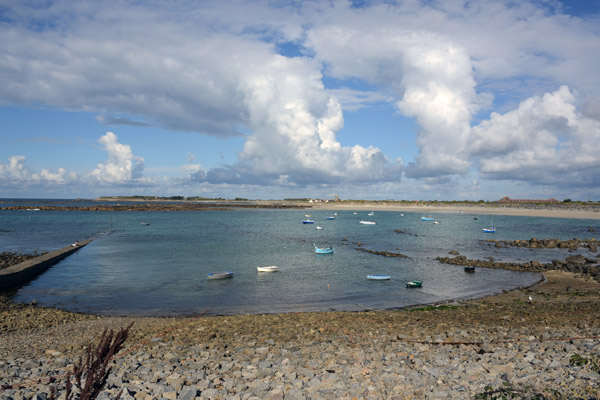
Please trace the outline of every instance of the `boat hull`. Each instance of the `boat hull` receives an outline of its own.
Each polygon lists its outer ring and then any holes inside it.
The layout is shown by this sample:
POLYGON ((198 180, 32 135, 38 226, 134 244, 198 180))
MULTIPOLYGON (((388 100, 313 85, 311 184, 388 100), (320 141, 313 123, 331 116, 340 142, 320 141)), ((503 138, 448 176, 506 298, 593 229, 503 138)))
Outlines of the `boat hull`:
POLYGON ((367 279, 372 280, 390 280, 390 275, 380 274, 370 274, 372 275, 367 275, 367 279))
POLYGON ((406 283, 406 286, 409 288, 417 288, 422 286, 422 281, 410 281, 406 283))
POLYGON ((276 272, 278 271, 278 267, 276 266, 258 266, 257 269, 258 272, 276 272))
POLYGON ((208 275, 208 279, 211 280, 216 280, 232 278, 233 276, 233 272, 229 271, 224 271, 220 272, 210 273, 208 275))
POLYGON ((333 254, 334 250, 333 248, 315 248, 315 253, 318 254, 333 254))

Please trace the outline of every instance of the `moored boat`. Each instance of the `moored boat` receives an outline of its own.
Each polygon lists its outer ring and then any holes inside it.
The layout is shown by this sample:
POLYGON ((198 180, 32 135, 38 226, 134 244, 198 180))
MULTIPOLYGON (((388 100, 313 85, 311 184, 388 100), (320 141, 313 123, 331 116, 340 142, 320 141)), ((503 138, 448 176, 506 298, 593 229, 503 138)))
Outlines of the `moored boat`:
POLYGON ((276 272, 278 271, 278 267, 276 266, 257 266, 257 271, 260 272, 276 272))
POLYGON ((312 220, 303 220, 302 223, 305 224, 314 224, 314 221, 312 220))
POLYGON ((388 280, 390 279, 390 275, 382 274, 369 274, 371 275, 367 275, 367 279, 372 280, 388 280))
POLYGON ((314 243, 313 245, 315 248, 315 253, 318 254, 333 254, 334 250, 333 247, 317 247, 314 243))
POLYGON ((495 233, 496 231, 495 227, 490 227, 492 228, 483 228, 483 232, 486 233, 495 233))
POLYGON ((421 287, 423 282, 421 281, 414 280, 407 282, 406 285, 409 288, 416 288, 421 287))
POLYGON ((358 222, 361 224, 370 225, 376 225, 377 223, 373 221, 366 221, 362 220, 358 222))
POLYGON ((218 272, 210 273, 208 275, 208 279, 213 280, 223 279, 232 278, 233 276, 233 272, 229 271, 220 271, 222 272, 218 272))
POLYGON ((421 220, 424 221, 433 221, 436 220, 432 217, 421 217, 421 220))
POLYGON ((475 267, 473 266, 465 266, 464 269, 465 272, 470 273, 474 273, 475 271, 475 267))
POLYGON ((326 219, 329 220, 335 220, 335 216, 327 216, 326 219))

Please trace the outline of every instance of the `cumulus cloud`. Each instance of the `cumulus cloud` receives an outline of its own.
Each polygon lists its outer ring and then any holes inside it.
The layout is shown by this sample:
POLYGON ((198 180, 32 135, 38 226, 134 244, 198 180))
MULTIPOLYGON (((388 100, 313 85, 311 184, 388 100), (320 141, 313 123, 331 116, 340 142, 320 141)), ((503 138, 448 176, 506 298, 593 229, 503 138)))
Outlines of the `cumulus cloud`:
MULTIPOLYGON (((404 176, 443 183, 446 175, 467 175, 471 167, 479 168, 485 177, 550 181, 544 170, 583 170, 585 165, 595 169, 598 152, 593 141, 597 135, 600 52, 600 38, 594 20, 568 16, 552 2, 472 1, 368 2, 357 8, 350 1, 285 3, 216 1, 163 3, 70 1, 56 1, 35 5, 14 1, 2 9, 8 23, 0 25, 0 80, 0 105, 45 105, 66 110, 96 112, 101 123, 141 126, 153 125, 174 130, 224 137, 243 135, 246 140, 237 163, 207 170, 191 159, 182 169, 198 182, 294 186, 294 185, 400 181, 404 176), (336 136, 344 125, 344 113, 376 102, 390 102, 398 112, 417 121, 417 156, 406 165, 390 160, 377 145, 342 145, 336 136), (532 80, 540 83, 511 94, 512 110, 481 117, 494 104, 492 91, 532 80), (276 53, 288 43, 297 53, 285 56, 276 53), (337 83, 333 89, 324 85, 332 79, 337 83), (561 85, 567 86, 551 93, 543 92, 561 85), (528 174, 516 173, 528 167, 528 174), (562 163, 550 162, 556 156, 562 163)), ((84 177, 101 184, 143 183, 143 161, 111 133, 100 139, 110 158, 84 177)), ((66 171, 36 173, 37 178, 58 183, 76 179, 66 171)), ((25 163, 16 159, 0 170, 1 176, 34 175, 18 168, 25 163)))
POLYGON ((592 118, 589 110, 585 113, 577 109, 575 94, 565 85, 554 92, 532 97, 522 102, 517 109, 503 114, 492 113, 491 118, 474 127, 470 149, 473 156, 479 158, 480 170, 485 177, 500 179, 527 180, 543 183, 553 183, 598 185, 600 173, 600 120, 592 118))
POLYGON ((4 181, 13 182, 17 182, 25 180, 29 178, 32 174, 29 168, 25 164, 26 160, 25 156, 18 155, 9 157, 9 162, 5 165, 0 164, 0 179, 4 181))
POLYGON ((432 176, 467 172, 469 162, 464 150, 468 139, 472 115, 481 107, 482 99, 476 92, 472 69, 468 53, 461 46, 446 38, 431 32, 407 30, 385 22, 387 17, 378 23, 374 19, 378 15, 360 15, 363 25, 356 22, 357 13, 348 11, 329 24, 325 24, 311 29, 308 34, 308 41, 318 57, 325 61, 332 75, 339 78, 357 77, 391 91, 397 96, 396 107, 403 114, 415 118, 420 127, 418 142, 420 151, 415 164, 407 171, 409 176, 432 176))
POLYGON ((144 164, 144 159, 133 154, 130 146, 119 143, 117 136, 112 132, 108 132, 98 140, 98 141, 108 153, 108 159, 105 164, 101 163, 92 171, 85 176, 86 180, 103 184, 127 184, 142 180, 144 164))
POLYGON ((17 155, 9 157, 9 161, 7 165, 0 164, 0 183, 6 185, 27 186, 36 184, 49 185, 63 185, 77 181, 78 177, 75 172, 67 172, 64 168, 60 168, 55 172, 47 169, 43 169, 38 173, 31 170, 26 164, 26 156, 17 155))

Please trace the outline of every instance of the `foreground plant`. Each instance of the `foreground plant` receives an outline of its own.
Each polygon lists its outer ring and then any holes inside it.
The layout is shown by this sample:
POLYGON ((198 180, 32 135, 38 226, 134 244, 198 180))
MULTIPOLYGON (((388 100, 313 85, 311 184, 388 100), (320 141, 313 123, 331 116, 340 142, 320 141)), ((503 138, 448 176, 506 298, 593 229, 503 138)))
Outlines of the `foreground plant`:
MULTIPOLYGON (((133 322, 129 326, 120 330, 115 334, 113 330, 104 330, 96 347, 93 350, 91 344, 88 345, 85 354, 80 356, 79 360, 75 365, 73 371, 68 374, 66 379, 65 400, 73 400, 74 396, 73 385, 79 392, 78 400, 91 400, 96 399, 106 385, 107 380, 112 370, 109 363, 120 350, 127 338, 133 322)), ((49 399, 56 400, 55 388, 53 386, 51 392, 49 399)), ((120 398, 121 393, 120 391, 115 400, 120 398)))

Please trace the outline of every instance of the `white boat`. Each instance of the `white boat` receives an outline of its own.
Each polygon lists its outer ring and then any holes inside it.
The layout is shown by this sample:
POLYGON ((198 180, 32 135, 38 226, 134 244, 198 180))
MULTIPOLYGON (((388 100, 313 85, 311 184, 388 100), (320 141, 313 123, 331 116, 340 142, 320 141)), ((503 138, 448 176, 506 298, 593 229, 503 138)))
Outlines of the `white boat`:
POLYGON ((435 222, 434 220, 434 224, 440 224, 440 222, 436 220, 435 222))
POLYGON ((353 215, 357 215, 358 213, 357 212, 353 212, 353 215))
POLYGON ((366 221, 362 220, 358 222, 361 224, 370 225, 376 225, 377 223, 373 221, 366 221))
POLYGON ((233 276, 233 272, 229 271, 224 271, 220 272, 208 273, 208 279, 213 280, 223 279, 232 278, 233 276))
POLYGON ((371 275, 367 275, 367 279, 372 280, 388 280, 390 279, 390 275, 380 274, 369 274, 371 275))
POLYGON ((276 266, 257 266, 257 271, 260 272, 276 272, 278 271, 278 267, 276 266))
POLYGON ((490 228, 483 228, 483 232, 486 233, 494 233, 496 232, 496 228, 494 227, 493 220, 490 225, 490 228))
POLYGON ((323 227, 319 226, 317 226, 316 229, 319 230, 323 230, 323 227))
POLYGON ((369 211, 368 216, 373 216, 374 214, 374 212, 370 212, 369 211))

